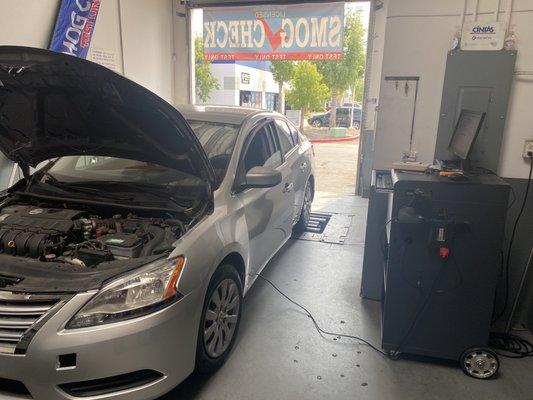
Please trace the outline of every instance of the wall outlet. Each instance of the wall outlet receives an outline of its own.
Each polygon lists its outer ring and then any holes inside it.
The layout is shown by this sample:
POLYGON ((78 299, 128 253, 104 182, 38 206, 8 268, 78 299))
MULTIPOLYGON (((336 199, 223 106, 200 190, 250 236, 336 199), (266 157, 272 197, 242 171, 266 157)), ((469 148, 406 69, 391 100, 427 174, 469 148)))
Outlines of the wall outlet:
POLYGON ((533 153, 533 140, 525 140, 524 144, 523 157, 524 158, 529 158, 528 152, 529 153, 533 153))

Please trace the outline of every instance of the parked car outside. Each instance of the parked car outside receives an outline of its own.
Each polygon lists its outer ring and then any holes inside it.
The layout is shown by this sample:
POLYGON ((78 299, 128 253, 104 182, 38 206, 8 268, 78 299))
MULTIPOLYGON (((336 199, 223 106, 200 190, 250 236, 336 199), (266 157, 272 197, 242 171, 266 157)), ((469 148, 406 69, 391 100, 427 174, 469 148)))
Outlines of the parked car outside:
POLYGON ((315 188, 311 145, 284 116, 276 113, 240 108, 179 106, 179 111, 143 87, 97 64, 46 50, 19 47, 0 47, 0 150, 23 170, 24 178, 10 187, 0 200, 0 376, 2 398, 68 399, 79 398, 155 399, 172 389, 194 371, 212 372, 222 365, 234 346, 241 319, 243 298, 267 263, 295 231, 303 231, 308 221, 315 188), (32 173, 32 168, 44 162, 45 166, 32 173))
MULTIPOLYGON (((337 107, 337 126, 342 127, 352 127, 357 130, 359 130, 361 125, 362 112, 361 108, 337 107), (352 114, 352 122, 350 125, 350 114, 352 114)), ((308 120, 309 125, 317 128, 324 127, 329 127, 330 121, 331 111, 327 112, 313 115, 308 120)))
MULTIPOLYGON (((361 108, 362 106, 362 104, 360 102, 356 101, 345 101, 341 104, 338 104, 338 106, 346 107, 361 108)), ((330 100, 326 102, 325 107, 326 111, 329 111, 331 108, 331 100, 330 100)))

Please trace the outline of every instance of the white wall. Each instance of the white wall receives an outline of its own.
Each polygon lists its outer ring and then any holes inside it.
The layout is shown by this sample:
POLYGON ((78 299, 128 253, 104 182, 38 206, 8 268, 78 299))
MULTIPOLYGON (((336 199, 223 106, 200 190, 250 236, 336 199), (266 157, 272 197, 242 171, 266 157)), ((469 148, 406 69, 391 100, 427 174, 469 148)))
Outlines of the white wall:
POLYGON ((120 0, 122 31, 122 36, 124 56, 124 71, 126 76, 153 91, 169 102, 173 102, 173 57, 172 0, 120 0))
POLYGON ((258 69, 243 65, 232 63, 212 63, 210 67, 212 74, 219 81, 220 89, 212 90, 209 99, 204 103, 200 99, 196 99, 196 104, 204 104, 234 106, 240 106, 240 90, 248 91, 263 92, 262 104, 265 109, 266 105, 266 93, 279 93, 279 88, 277 84, 274 80, 271 72, 258 69), (241 82, 241 73, 248 73, 250 76, 250 83, 246 84, 241 82))
MULTIPOLYGON (((189 46, 187 30, 187 19, 177 14, 186 12, 178 0, 104 0, 101 4, 88 57, 91 61, 101 61, 102 55, 111 60, 108 66, 149 89, 171 103, 185 103, 189 101, 189 46)), ((59 0, 0 0, 0 45, 23 45, 33 47, 48 48, 59 5, 59 0)))
POLYGON ((212 74, 219 81, 219 89, 211 91, 209 99, 204 102, 197 97, 194 103, 199 104, 223 105, 232 106, 239 106, 239 96, 237 82, 233 85, 228 85, 229 82, 225 82, 225 77, 236 77, 236 69, 235 64, 220 64, 211 64, 210 69, 212 74))
POLYGON ((87 58, 92 61, 97 62, 121 74, 124 74, 123 55, 122 46, 120 18, 120 9, 118 0, 107 0, 101 2, 100 8, 87 58))
POLYGON ((0 45, 16 45, 36 47, 48 47, 53 29, 58 8, 59 0, 0 0, 0 45))
MULTIPOLYGON (((417 150, 422 161, 432 162, 433 158, 440 108, 447 52, 450 48, 454 36, 459 29, 463 0, 388 0, 387 19, 383 62, 382 67, 382 77, 391 75, 400 76, 420 76, 420 85, 414 132, 413 149, 417 150)), ((521 157, 524 137, 533 138, 533 113, 530 108, 533 103, 533 78, 516 77, 513 86, 504 138, 499 174, 505 177, 527 178, 528 165, 521 157)), ((511 27, 518 37, 518 53, 517 70, 533 71, 533 0, 514 0, 511 27)), ((479 0, 479 20, 493 19, 496 5, 495 0, 479 0)), ((394 158, 399 159, 401 149, 382 147, 375 147, 377 160, 381 154, 394 154, 394 158)), ((409 135, 409 132, 381 131, 378 125, 376 135, 409 135)), ((468 0, 467 21, 471 20, 475 1, 468 0)), ((509 0, 501 0, 499 18, 504 19, 504 11, 509 0)), ((387 115, 387 110, 380 108, 379 112, 383 118, 395 118, 393 114, 387 115)))
POLYGON ((246 90, 260 92, 279 93, 279 86, 274 80, 272 72, 253 68, 244 65, 236 64, 236 68, 235 70, 237 79, 239 86, 239 90, 246 90), (246 73, 250 74, 250 83, 246 84, 241 82, 241 73, 246 73))

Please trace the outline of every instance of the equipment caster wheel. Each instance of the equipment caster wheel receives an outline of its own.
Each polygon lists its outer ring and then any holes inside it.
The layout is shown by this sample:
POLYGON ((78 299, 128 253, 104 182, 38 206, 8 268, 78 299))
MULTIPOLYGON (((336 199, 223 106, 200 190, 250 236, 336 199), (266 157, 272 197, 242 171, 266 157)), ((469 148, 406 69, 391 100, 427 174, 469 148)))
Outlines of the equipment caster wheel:
POLYGON ((499 359, 496 353, 487 348, 480 347, 478 348, 472 348, 465 351, 460 358, 460 362, 463 372, 468 376, 478 379, 489 379, 493 377, 498 373, 500 365, 499 359))

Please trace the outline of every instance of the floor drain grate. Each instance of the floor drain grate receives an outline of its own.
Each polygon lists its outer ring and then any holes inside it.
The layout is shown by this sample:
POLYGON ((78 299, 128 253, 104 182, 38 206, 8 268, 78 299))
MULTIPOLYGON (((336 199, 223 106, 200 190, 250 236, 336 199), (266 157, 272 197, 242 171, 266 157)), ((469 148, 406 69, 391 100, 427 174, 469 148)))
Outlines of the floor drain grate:
POLYGON ((306 232, 314 233, 319 234, 323 233, 326 227, 332 216, 331 214, 311 213, 309 221, 306 227, 306 232))

